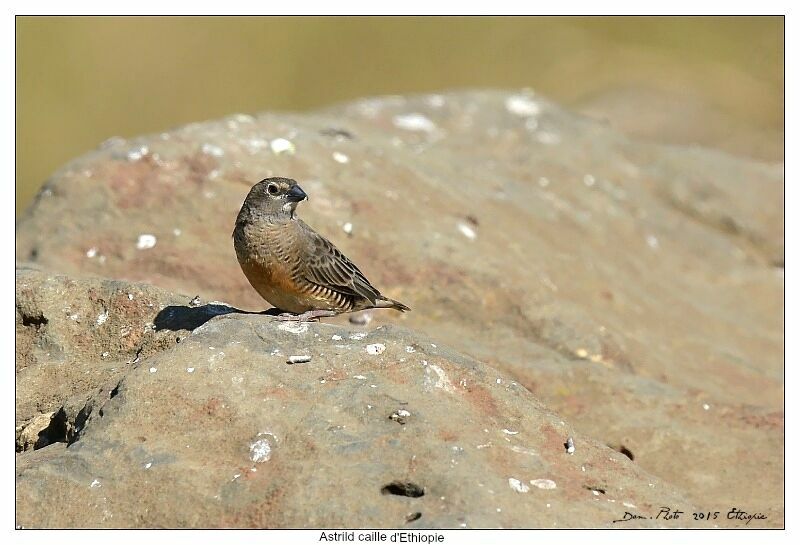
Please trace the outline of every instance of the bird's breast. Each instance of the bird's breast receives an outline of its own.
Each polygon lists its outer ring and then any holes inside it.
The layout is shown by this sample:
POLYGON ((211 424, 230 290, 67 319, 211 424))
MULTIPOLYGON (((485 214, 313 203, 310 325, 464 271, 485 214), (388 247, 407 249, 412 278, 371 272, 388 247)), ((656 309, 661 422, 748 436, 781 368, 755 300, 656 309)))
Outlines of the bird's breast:
POLYGON ((249 282, 262 297, 274 306, 287 312, 300 313, 313 309, 346 310, 338 301, 324 290, 310 284, 301 274, 303 260, 307 259, 305 241, 292 222, 273 224, 265 222, 258 224, 247 224, 237 228, 234 232, 234 244, 240 265, 249 282))

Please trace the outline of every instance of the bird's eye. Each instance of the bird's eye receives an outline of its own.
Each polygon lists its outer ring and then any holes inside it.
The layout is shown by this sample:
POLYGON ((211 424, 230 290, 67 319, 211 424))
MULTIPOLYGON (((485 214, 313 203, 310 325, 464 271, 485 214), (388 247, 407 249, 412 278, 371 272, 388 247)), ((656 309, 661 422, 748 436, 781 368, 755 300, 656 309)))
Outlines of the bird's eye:
POLYGON ((270 184, 267 186, 267 190, 270 195, 277 195, 279 191, 279 188, 274 184, 270 184))

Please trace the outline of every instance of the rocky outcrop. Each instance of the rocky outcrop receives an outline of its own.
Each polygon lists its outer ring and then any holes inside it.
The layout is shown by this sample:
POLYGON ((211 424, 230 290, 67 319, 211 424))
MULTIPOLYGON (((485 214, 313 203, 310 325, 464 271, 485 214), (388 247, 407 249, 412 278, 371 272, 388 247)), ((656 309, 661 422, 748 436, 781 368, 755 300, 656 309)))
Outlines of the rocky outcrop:
POLYGON ((231 314, 214 318, 173 347, 130 365, 126 376, 111 388, 103 389, 93 398, 84 433, 42 460, 37 449, 18 469, 18 522, 24 526, 131 527, 515 527, 610 526, 631 504, 644 511, 657 511, 660 505, 687 505, 681 494, 637 467, 628 458, 579 433, 535 399, 529 391, 500 372, 401 328, 386 325, 359 332, 337 325, 281 323, 269 317, 231 314), (70 498, 46 514, 35 507, 45 497, 70 498), (311 356, 308 363, 287 364, 291 355, 311 356), (569 455, 564 444, 572 435, 576 449, 569 455))
MULTIPOLYGON (((502 397, 516 392, 533 413, 529 425, 532 472, 499 459, 502 474, 529 499, 543 493, 529 481, 550 478, 560 490, 584 490, 582 478, 567 476, 578 455, 550 461, 544 453, 573 433, 577 445, 609 445, 623 454, 637 484, 659 477, 659 491, 705 510, 743 509, 768 515, 748 526, 781 526, 783 519, 783 167, 747 161, 711 151, 638 143, 528 93, 469 92, 456 94, 369 99, 309 115, 239 115, 130 141, 114 139, 55 174, 17 227, 17 259, 67 275, 118 278, 161 295, 153 308, 186 307, 192 295, 257 312, 265 306, 238 269, 230 237, 237 210, 252 183, 270 174, 296 177, 311 198, 298 209, 302 218, 336 243, 386 295, 407 302, 413 313, 374 313, 367 329, 347 324, 347 317, 308 327, 304 339, 369 331, 388 351, 395 335, 420 344, 420 335, 376 328, 390 323, 421 332, 439 347, 450 346, 474 365, 500 419, 514 404, 502 397), (545 445, 545 414, 551 409, 565 422, 545 445), (143 281, 187 297, 142 287, 143 281)), ((219 480, 257 432, 283 434, 227 416, 228 431, 187 425, 186 411, 147 404, 145 381, 163 381, 154 363, 181 353, 200 370, 201 360, 175 339, 213 315, 214 332, 222 336, 244 335, 252 327, 271 343, 277 327, 219 304, 184 312, 131 316, 132 328, 164 322, 140 336, 145 350, 133 364, 139 345, 110 335, 100 353, 120 353, 106 370, 96 364, 77 387, 38 390, 18 374, 18 426, 53 411, 60 435, 83 412, 87 430, 65 450, 53 445, 19 455, 20 490, 46 480, 60 494, 90 494, 112 486, 97 473, 81 489, 65 472, 65 460, 120 436, 119 465, 135 448, 117 427, 133 414, 175 414, 187 433, 238 433, 235 440, 208 452, 175 454, 175 471, 187 477, 212 463, 202 456, 220 456, 219 480), (137 384, 109 401, 111 390, 137 384)), ((291 505, 309 491, 280 492, 240 520, 226 519, 235 504, 205 504, 198 515, 171 506, 172 519, 133 519, 119 499, 146 491, 123 485, 106 499, 116 520, 77 518, 74 525, 299 525, 300 514, 274 515, 271 505, 291 505)), ((415 509, 412 499, 402 499, 402 510, 365 513, 362 520, 338 521, 322 508, 318 525, 398 525, 401 516, 422 512, 417 525, 527 526, 518 507, 496 504, 508 518, 452 507, 415 509)), ((448 363, 439 364, 456 393, 436 390, 429 403, 465 420, 474 419, 492 434, 488 414, 477 416, 448 363)), ((401 376, 409 380, 407 398, 433 370, 407 354, 405 366, 381 368, 375 390, 389 391, 401 376)), ((356 414, 353 405, 325 397, 327 381, 291 385, 293 403, 308 397, 335 413, 356 414)), ((605 518, 576 495, 572 522, 529 514, 532 525, 603 526, 605 518)), ((18 336, 46 355, 40 313, 21 310, 18 278, 18 336)), ((300 375, 304 369, 334 369, 335 357, 314 340, 322 355, 296 367, 277 362, 277 373, 300 375)), ((363 435, 371 449, 411 426, 382 418, 374 426, 389 426, 385 439, 371 426, 363 435)), ((590 494, 595 505, 668 501, 643 494, 632 498, 590 494)), ((523 432, 493 441, 474 458, 508 450, 523 432)), ((378 490, 396 480, 432 485, 372 468, 378 490)), ((95 324, 104 307, 87 297, 82 315, 95 324)), ((255 414, 256 390, 248 390, 247 403, 226 406, 255 414)), ((465 439, 443 445, 477 449, 477 437, 464 432, 465 439)), ((294 458, 315 456, 310 438, 306 449, 293 442, 294 458)), ((203 494, 224 496, 213 479, 204 483, 203 494)), ((425 462, 428 471, 441 470, 451 458, 425 462)), ((117 288, 107 287, 101 300, 115 304, 117 288)), ((31 350, 18 352, 17 365, 29 366, 31 350)), ((33 434, 18 437, 18 448, 31 448, 33 434)), ((21 492, 20 514, 36 498, 21 492)), ((198 374, 174 371, 180 380, 197 381, 198 374)), ((53 306, 41 318, 69 315, 53 306)), ((52 525, 31 515, 21 524, 52 525)), ((93 468, 95 462, 82 458, 74 467, 93 468)), ((135 479, 120 468, 120 484, 135 479)), ((236 366, 258 372, 236 356, 236 366)), ((622 476, 609 469, 607 484, 622 476)))
POLYGON ((49 274, 33 268, 21 267, 16 271, 16 374, 18 387, 16 393, 16 422, 19 433, 17 450, 28 450, 38 442, 47 444, 47 439, 37 437, 46 422, 42 415, 52 414, 73 396, 83 397, 104 383, 121 379, 127 366, 175 343, 177 338, 173 333, 154 331, 153 318, 159 310, 172 303, 185 303, 189 300, 151 286, 104 279, 79 279, 49 274))

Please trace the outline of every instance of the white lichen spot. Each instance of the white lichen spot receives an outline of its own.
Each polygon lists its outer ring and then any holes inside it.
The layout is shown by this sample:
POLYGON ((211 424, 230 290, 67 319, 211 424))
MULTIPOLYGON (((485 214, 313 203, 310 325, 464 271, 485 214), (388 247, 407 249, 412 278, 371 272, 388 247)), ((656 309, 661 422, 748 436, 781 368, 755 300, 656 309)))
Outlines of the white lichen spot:
POLYGON ((93 248, 88 249, 86 253, 87 258, 93 258, 97 255, 98 251, 99 250, 95 247, 91 247, 93 248))
POLYGON ((476 240, 477 235, 474 229, 468 225, 464 223, 459 223, 458 226, 459 231, 466 237, 471 240, 476 240))
POLYGON ((303 334, 307 332, 309 327, 307 322, 299 322, 286 321, 288 322, 283 322, 278 325, 278 329, 291 333, 298 335, 303 334))
POLYGON ((270 142, 262 138, 251 138, 243 141, 243 143, 247 150, 250 154, 255 154, 269 147, 270 147, 270 142))
POLYGON ((148 469, 152 466, 152 462, 149 462, 144 465, 145 470, 146 469, 148 469))
POLYGON ((262 463, 267 461, 270 459, 272 451, 272 446, 267 438, 260 438, 251 443, 249 449, 251 461, 255 463, 262 463))
POLYGON ((350 160, 348 156, 342 152, 334 151, 332 155, 333 160, 339 163, 344 164, 348 163, 350 160))
POLYGON ((433 387, 442 389, 447 392, 452 393, 456 391, 452 383, 443 370, 438 366, 434 364, 429 364, 426 370, 426 373, 430 373, 430 368, 435 372, 437 376, 437 380, 433 387))
POLYGON ((188 373, 193 373, 195 369, 194 367, 188 367, 187 370, 188 373))
POLYGON ((516 435, 520 433, 517 431, 513 431, 505 428, 501 430, 504 434, 511 435, 516 435))
POLYGON ((508 96, 505 102, 505 106, 508 112, 521 117, 529 117, 538 115, 541 111, 539 104, 528 95, 519 94, 508 96))
POLYGON ((157 240, 155 236, 151 234, 140 234, 137 241, 136 247, 140 250, 148 249, 153 248, 156 244, 157 240))
POLYGON ((578 358, 585 359, 588 357, 588 352, 585 348, 580 348, 575 350, 575 354, 578 358))
POLYGON ((367 380, 367 377, 366 377, 362 375, 354 375, 353 378, 357 380, 367 380))
POLYGON ((540 177, 538 180, 538 185, 543 188, 549 187, 550 181, 548 178, 544 177, 540 177))
POLYGON ((555 482, 549 479, 536 479, 530 481, 530 484, 538 488, 548 490, 558 488, 555 482))
POLYGON ((629 502, 622 502, 623 506, 628 508, 635 509, 638 507, 636 505, 629 502))
POLYGON ((547 145, 555 145, 560 143, 561 139, 559 135, 555 133, 546 131, 540 131, 534 134, 539 143, 547 145))
POLYGON ((134 299, 134 295, 130 293, 125 294, 127 295, 128 300, 132 300, 131 301, 134 299))
POLYGON ((100 314, 99 314, 96 320, 96 325, 99 326, 103 324, 108 320, 109 314, 107 310, 105 310, 100 314))
POLYGON ((109 352, 103 352, 101 355, 102 358, 107 358, 109 356, 109 352))
POLYGON ((653 235, 647 235, 646 240, 647 244, 650 248, 654 250, 658 249, 660 245, 657 237, 653 235))
POLYGON ((150 367, 149 370, 150 373, 155 373, 157 372, 157 368, 155 367, 150 367))
POLYGON ((710 405, 706 403, 705 402, 702 406, 705 411, 707 411, 711 409, 710 405))
POLYGON ((366 337, 368 333, 364 332, 359 332, 349 335, 349 339, 352 340, 360 340, 366 337))
POLYGON ((294 154, 296 149, 294 144, 290 140, 283 138, 277 138, 272 140, 271 140, 269 144, 272 151, 275 155, 286 154, 294 154))
POLYGON ((353 225, 351 222, 347 222, 343 224, 342 228, 345 233, 349 235, 351 235, 353 231, 353 225))
POLYGON ((224 150, 220 147, 216 145, 208 143, 203 144, 201 149, 203 154, 210 155, 216 157, 221 157, 225 154, 224 150))
POLYGON ((371 355, 378 355, 384 352, 386 348, 384 344, 380 343, 371 344, 366 346, 366 352, 371 355))
POLYGON ((130 149, 126 155, 128 161, 134 162, 141 159, 149 153, 149 149, 147 145, 142 145, 135 148, 130 149))
POLYGON ((437 94, 433 94, 427 96, 425 100, 426 104, 432 108, 438 109, 444 106, 446 101, 444 96, 437 94))
POLYGON ((101 486, 101 484, 99 480, 95 478, 90 484, 89 487, 92 488, 97 488, 101 486))
POLYGON ((529 487, 524 483, 517 479, 512 477, 508 479, 508 483, 511 489, 519 493, 526 493, 529 491, 529 487))
POLYGON ((511 445, 509 448, 514 452, 527 455, 534 456, 539 456, 535 450, 517 445, 511 445))
POLYGON ((343 339, 340 335, 336 334, 334 334, 331 338, 331 340, 336 341, 340 341, 343 339))
POLYGON ((583 183, 588 187, 592 187, 594 186, 596 181, 593 175, 589 174, 585 174, 583 178, 583 183))
POLYGON ((420 113, 410 113, 408 114, 401 114, 393 116, 393 122, 396 127, 406 130, 413 131, 432 132, 436 130, 436 126, 434 122, 424 115, 420 113))
POLYGON ((413 353, 415 352, 415 348, 414 347, 409 345, 405 347, 405 351, 408 353, 413 353))
POLYGON ((177 237, 178 235, 179 237, 182 233, 182 230, 178 228, 174 228, 176 229, 173 229, 173 235, 177 237))

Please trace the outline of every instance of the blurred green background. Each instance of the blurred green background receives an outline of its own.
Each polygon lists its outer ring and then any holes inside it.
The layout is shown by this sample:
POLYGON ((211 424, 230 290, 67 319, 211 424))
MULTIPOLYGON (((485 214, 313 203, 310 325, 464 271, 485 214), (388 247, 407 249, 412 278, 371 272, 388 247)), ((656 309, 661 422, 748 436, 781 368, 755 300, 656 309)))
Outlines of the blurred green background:
POLYGON ((219 117, 229 113, 268 110, 307 110, 366 95, 413 93, 469 87, 515 88, 528 87, 577 111, 603 119, 631 134, 668 143, 696 143, 767 161, 783 159, 784 22, 782 17, 736 18, 545 17, 523 18, 406 17, 132 18, 85 18, 17 17, 16 22, 16 161, 16 209, 23 210, 49 175, 66 161, 91 149, 109 137, 155 132, 189 122, 219 117))

